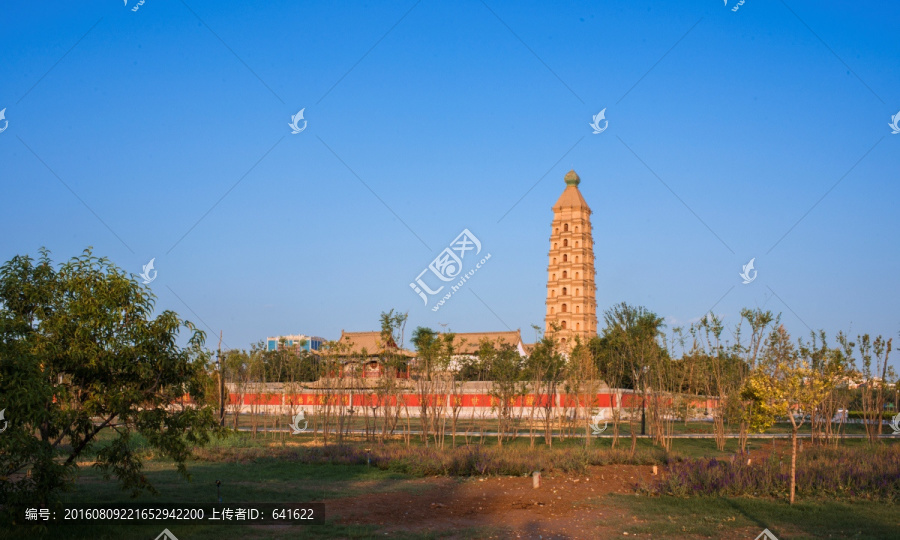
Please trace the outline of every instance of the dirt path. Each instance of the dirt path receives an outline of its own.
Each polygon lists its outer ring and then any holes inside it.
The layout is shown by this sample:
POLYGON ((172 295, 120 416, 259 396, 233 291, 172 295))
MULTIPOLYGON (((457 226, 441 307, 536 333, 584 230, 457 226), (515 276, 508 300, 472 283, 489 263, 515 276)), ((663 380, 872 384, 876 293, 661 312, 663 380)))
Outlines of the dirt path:
POLYGON ((413 533, 441 532, 451 538, 469 537, 475 529, 481 529, 485 537, 562 539, 623 537, 623 530, 612 525, 630 517, 621 509, 603 506, 601 497, 610 493, 633 493, 633 486, 642 479, 650 480, 651 466, 615 466, 591 467, 586 476, 559 474, 543 474, 541 488, 533 489, 531 477, 504 477, 481 479, 425 478, 417 493, 376 493, 327 501, 326 513, 346 524, 374 524, 386 533, 401 531, 413 533))

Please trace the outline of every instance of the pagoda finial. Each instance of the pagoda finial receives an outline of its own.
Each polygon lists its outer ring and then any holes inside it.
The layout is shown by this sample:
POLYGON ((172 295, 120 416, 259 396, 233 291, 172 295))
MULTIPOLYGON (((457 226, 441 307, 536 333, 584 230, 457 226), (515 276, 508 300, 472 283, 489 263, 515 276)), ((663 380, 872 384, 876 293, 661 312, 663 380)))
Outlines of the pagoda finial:
POLYGON ((575 172, 573 168, 565 175, 564 179, 566 184, 570 186, 575 186, 577 187, 580 182, 579 176, 575 172))

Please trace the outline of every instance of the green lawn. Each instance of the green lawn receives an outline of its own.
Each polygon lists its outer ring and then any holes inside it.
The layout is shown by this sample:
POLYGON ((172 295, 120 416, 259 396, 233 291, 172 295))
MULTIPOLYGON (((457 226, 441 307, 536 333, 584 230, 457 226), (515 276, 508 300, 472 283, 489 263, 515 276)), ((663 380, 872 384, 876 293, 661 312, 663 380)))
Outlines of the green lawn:
MULTIPOLYGON (((402 475, 364 466, 314 465, 269 459, 263 459, 248 463, 192 462, 189 467, 192 477, 189 482, 176 473, 172 462, 148 461, 145 465, 147 477, 158 491, 158 495, 144 495, 132 500, 112 481, 104 480, 100 472, 92 467, 82 467, 75 489, 63 495, 64 503, 96 504, 127 503, 147 504, 216 502, 216 480, 222 480, 221 496, 224 502, 276 502, 280 501, 307 502, 357 495, 370 492, 414 492, 419 488, 402 475)), ((90 525, 70 524, 51 526, 46 532, 25 534, 21 531, 0 531, 0 538, 106 539, 145 538, 153 540, 166 526, 181 539, 206 539, 213 540, 267 538, 370 538, 376 533, 373 527, 343 526, 332 523, 290 527, 283 526, 197 525, 185 524, 113 525, 99 523, 90 525)))
POLYGON ((694 497, 688 498, 663 497, 655 498, 634 496, 612 495, 596 501, 597 505, 613 506, 629 510, 637 516, 637 520, 622 520, 615 524, 630 535, 670 538, 745 538, 733 535, 735 530, 747 529, 752 539, 766 527, 781 540, 819 539, 823 538, 871 540, 880 539, 897 539, 900 535, 900 513, 896 504, 860 502, 838 502, 829 500, 799 501, 792 506, 786 502, 766 499, 694 497))
MULTIPOLYGON (((306 502, 338 499, 372 492, 414 494, 425 488, 420 480, 406 475, 363 465, 308 464, 296 461, 296 447, 242 433, 212 442, 212 449, 227 457, 230 452, 241 459, 202 460, 189 462, 190 482, 176 473, 172 462, 146 456, 145 472, 160 494, 143 494, 134 500, 120 490, 115 481, 105 480, 99 470, 83 462, 76 485, 62 496, 64 504, 109 504, 136 503, 147 504, 216 502, 216 479, 222 482, 221 495, 224 502, 306 502)), ((766 526, 782 540, 797 538, 900 538, 900 513, 896 504, 802 500, 792 507, 779 500, 744 498, 687 498, 632 496, 619 495, 579 501, 587 513, 593 508, 616 506, 632 516, 614 525, 630 535, 675 538, 731 538, 729 530, 754 538, 766 526)), ((71 539, 154 539, 166 526, 181 540, 236 540, 304 538, 385 538, 376 526, 341 525, 332 520, 320 525, 266 526, 167 523, 117 525, 104 523, 53 525, 43 532, 0 531, 0 540, 34 538, 71 539)), ((680 439, 673 442, 673 454, 684 457, 716 457, 737 451, 737 440, 729 440, 725 452, 718 452, 713 439, 680 439)), ((485 538, 498 533, 499 529, 455 529, 445 533, 458 537, 485 538)), ((571 439, 554 442, 554 448, 581 448, 585 440, 571 439)), ((638 439, 638 450, 661 455, 650 439, 638 439)), ((594 448, 609 448, 611 439, 592 440, 594 448)), ((504 446, 528 447, 527 437, 504 446)), ((751 450, 770 440, 750 440, 751 450)), ((440 533, 430 536, 410 536, 406 538, 442 538, 440 533)), ((299 436, 288 441, 310 441, 310 436, 299 436)), ((620 444, 627 450, 631 439, 623 438, 620 444)), ((862 440, 845 442, 854 445, 867 444, 862 440)), ((484 441, 494 445, 495 437, 484 441)))
MULTIPOLYGON (((255 423, 258 430, 262 431, 266 425, 270 429, 278 429, 287 430, 291 420, 290 415, 261 415, 241 414, 238 418, 238 427, 242 429, 252 429, 255 423)), ((498 425, 497 419, 477 417, 473 418, 460 418, 457 423, 457 432, 462 433, 469 431, 474 438, 479 431, 492 432, 497 431, 498 425)), ((687 423, 676 421, 672 426, 675 434, 714 434, 714 423, 705 421, 691 421, 687 423)), ((533 424, 535 430, 543 431, 543 424, 537 416, 533 423, 526 418, 510 420, 511 429, 518 430, 522 437, 528 437, 529 425, 533 424)), ((366 420, 357 414, 345 419, 345 426, 349 425, 350 430, 366 430, 366 420)), ((842 432, 846 434, 865 434, 864 424, 848 423, 843 425, 842 432)), ((791 424, 787 421, 776 423, 766 433, 786 434, 791 432, 791 424)), ((584 420, 579 420, 577 424, 564 422, 566 432, 584 433, 584 420)), ((410 418, 410 429, 414 431, 422 430, 418 418, 410 418)), ((622 421, 619 426, 620 432, 626 435, 630 433, 630 427, 628 421, 622 421)), ((316 424, 316 415, 310 413, 305 417, 311 430, 316 424)), ((806 434, 810 433, 810 424, 806 421, 798 432, 806 434)), ((738 425, 726 425, 727 432, 737 435, 738 425)), ((558 434, 561 430, 560 422, 554 421, 551 428, 558 434)), ((227 414, 226 427, 233 427, 233 417, 227 414)), ((401 419, 402 424, 397 426, 397 433, 406 428, 405 419, 401 419)), ((448 418, 445 428, 449 433, 452 424, 448 418)), ((377 422, 377 432, 381 430, 381 418, 377 422)), ((884 425, 884 433, 891 433, 890 429, 884 425)), ((605 435, 612 432, 611 422, 605 435)), ((639 420, 636 424, 636 430, 641 429, 639 420)), ((270 434, 269 436, 281 437, 281 435, 270 434)), ((371 418, 369 430, 372 429, 371 418)))

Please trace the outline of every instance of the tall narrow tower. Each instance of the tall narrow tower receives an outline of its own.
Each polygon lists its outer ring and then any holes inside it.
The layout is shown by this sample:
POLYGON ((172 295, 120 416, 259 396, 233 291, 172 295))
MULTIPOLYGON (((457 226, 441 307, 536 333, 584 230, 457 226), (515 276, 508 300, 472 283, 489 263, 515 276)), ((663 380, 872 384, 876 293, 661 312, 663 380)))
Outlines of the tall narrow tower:
POLYGON ((546 333, 551 333, 557 326, 556 339, 564 350, 571 350, 578 335, 583 342, 596 334, 597 326, 594 259, 590 217, 591 210, 578 189, 580 179, 573 169, 565 175, 566 188, 552 209, 554 213, 550 241, 547 294, 546 333))

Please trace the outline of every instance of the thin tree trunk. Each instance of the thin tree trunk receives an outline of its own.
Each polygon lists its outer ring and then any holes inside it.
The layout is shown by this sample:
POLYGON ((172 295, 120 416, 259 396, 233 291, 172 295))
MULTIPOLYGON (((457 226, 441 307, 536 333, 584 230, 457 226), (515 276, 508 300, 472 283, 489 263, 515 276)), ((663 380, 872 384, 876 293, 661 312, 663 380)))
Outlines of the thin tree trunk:
POLYGON ((797 428, 793 426, 792 433, 792 444, 791 467, 790 490, 790 504, 793 505, 795 500, 796 480, 796 468, 797 446, 797 428))

